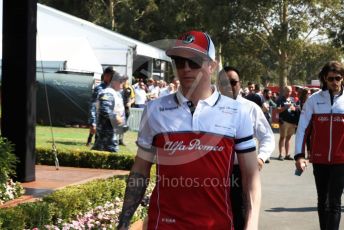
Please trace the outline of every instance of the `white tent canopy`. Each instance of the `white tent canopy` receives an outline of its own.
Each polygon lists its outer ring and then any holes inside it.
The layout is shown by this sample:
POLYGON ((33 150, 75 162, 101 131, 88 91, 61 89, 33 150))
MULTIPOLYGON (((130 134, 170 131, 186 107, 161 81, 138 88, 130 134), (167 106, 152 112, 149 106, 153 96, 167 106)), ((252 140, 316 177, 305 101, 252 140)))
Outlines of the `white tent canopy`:
POLYGON ((103 71, 101 66, 88 41, 83 37, 65 37, 37 36, 37 49, 36 60, 39 62, 43 61, 43 68, 45 67, 44 62, 60 62, 64 65, 59 67, 62 69, 71 71, 92 72, 99 76, 103 71))
POLYGON ((38 34, 45 34, 63 36, 82 36, 87 39, 95 54, 99 62, 103 65, 111 65, 118 66, 119 69, 126 67, 124 73, 130 76, 132 75, 133 58, 137 55, 168 61, 172 60, 166 55, 164 51, 152 46, 112 31, 96 25, 92 23, 40 4, 38 4, 37 25, 38 34))
MULTIPOLYGON (((101 72, 101 66, 113 66, 123 74, 132 75, 133 71, 133 60, 138 55, 170 62, 172 60, 160 49, 104 28, 87 21, 62 12, 41 4, 37 4, 37 60, 50 61, 66 61, 68 68, 75 69, 97 73, 101 72)), ((0 17, 0 28, 2 31, 2 17, 0 17)), ((1 13, 2 15, 2 0, 1 1, 1 13)))
POLYGON ((63 33, 64 36, 78 36, 82 35, 86 36, 92 46, 97 49, 121 49, 129 47, 136 49, 136 54, 166 61, 170 61, 170 57, 166 56, 164 51, 160 49, 112 31, 96 25, 92 23, 46 6, 44 5, 38 4, 38 33, 46 33, 50 34, 63 33), (60 22, 68 22, 68 25, 60 22))

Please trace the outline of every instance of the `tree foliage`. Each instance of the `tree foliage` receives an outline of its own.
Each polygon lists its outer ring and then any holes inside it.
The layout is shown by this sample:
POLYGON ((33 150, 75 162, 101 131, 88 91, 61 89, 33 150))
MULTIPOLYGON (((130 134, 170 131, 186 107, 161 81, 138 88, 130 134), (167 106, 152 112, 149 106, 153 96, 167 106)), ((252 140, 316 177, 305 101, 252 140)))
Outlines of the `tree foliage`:
POLYGON ((343 48, 344 40, 344 5, 342 0, 220 0, 211 2, 206 0, 72 0, 38 0, 42 3, 69 13, 128 36, 149 43, 160 39, 173 38, 178 34, 191 29, 207 31, 213 39, 222 63, 233 65, 241 69, 243 80, 252 80, 265 85, 269 83, 277 83, 281 86, 288 84, 304 82, 314 78, 319 67, 331 59, 340 59, 339 48, 343 48))
MULTIPOLYGON (((300 73, 300 71, 296 70, 296 66, 300 66, 301 57, 310 52, 310 49, 317 47, 317 50, 322 47, 325 51, 329 48, 325 44, 325 34, 328 27, 333 21, 333 17, 341 1, 290 0, 265 0, 252 2, 248 0, 243 0, 236 3, 237 20, 232 22, 231 37, 235 44, 240 46, 239 50, 247 52, 251 54, 251 60, 257 58, 262 65, 263 72, 259 76, 266 76, 266 79, 275 79, 277 75, 280 87, 293 82, 296 73, 300 73), (312 46, 309 44, 320 44, 317 46, 312 46), (246 35, 247 39, 241 39, 246 35)), ((332 51, 332 56, 329 57, 326 52, 311 52, 314 58, 327 61, 326 57, 331 59, 338 58, 338 53, 332 51)), ((303 62, 303 67, 307 64, 303 62)))

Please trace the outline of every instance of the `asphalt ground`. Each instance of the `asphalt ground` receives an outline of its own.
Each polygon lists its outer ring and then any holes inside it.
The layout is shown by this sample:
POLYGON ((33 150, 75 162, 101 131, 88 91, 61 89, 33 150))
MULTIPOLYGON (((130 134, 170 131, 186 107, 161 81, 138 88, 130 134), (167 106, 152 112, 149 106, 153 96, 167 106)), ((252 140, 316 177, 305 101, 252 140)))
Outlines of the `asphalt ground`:
MULTIPOLYGON (((294 161, 288 160, 281 161, 277 160, 279 153, 278 148, 279 134, 275 133, 276 148, 271 158, 270 163, 265 165, 261 173, 262 189, 262 200, 260 216, 259 229, 262 230, 313 230, 320 229, 317 214, 317 198, 312 165, 310 164, 305 172, 300 176, 294 176, 295 166, 294 161)), ((294 135, 291 141, 291 149, 292 157, 294 154, 294 135)), ((344 229, 343 219, 340 226, 340 229, 344 229)), ((343 196, 342 198, 342 205, 343 203, 343 196)), ((342 213, 343 211, 343 204, 342 206, 342 213)))

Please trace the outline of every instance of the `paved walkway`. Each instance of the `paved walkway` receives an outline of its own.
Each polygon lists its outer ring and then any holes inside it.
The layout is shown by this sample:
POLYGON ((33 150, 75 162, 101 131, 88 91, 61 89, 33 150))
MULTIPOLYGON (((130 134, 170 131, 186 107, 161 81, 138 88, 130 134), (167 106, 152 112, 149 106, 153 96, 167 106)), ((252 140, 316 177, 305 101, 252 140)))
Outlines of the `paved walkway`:
POLYGON ((82 184, 95 179, 107 178, 116 175, 123 175, 128 174, 128 171, 120 170, 95 169, 83 168, 63 167, 59 167, 58 171, 54 166, 36 165, 36 180, 32 182, 26 182, 22 184, 26 191, 25 195, 17 199, 7 203, 0 207, 5 207, 12 206, 24 202, 33 201, 41 197, 54 191, 70 185, 82 184))
MULTIPOLYGON (((277 160, 278 154, 278 146, 279 134, 276 134, 276 148, 270 164, 266 164, 261 174, 262 184, 262 203, 259 230, 314 230, 319 229, 317 211, 316 207, 317 201, 316 191, 311 164, 308 168, 301 176, 294 176, 294 161, 281 161, 277 160)), ((292 139, 291 153, 294 154, 294 139, 292 139)), ((344 220, 342 220, 340 229, 344 229, 344 220)), ((342 204, 344 201, 342 196, 342 198, 342 204)))

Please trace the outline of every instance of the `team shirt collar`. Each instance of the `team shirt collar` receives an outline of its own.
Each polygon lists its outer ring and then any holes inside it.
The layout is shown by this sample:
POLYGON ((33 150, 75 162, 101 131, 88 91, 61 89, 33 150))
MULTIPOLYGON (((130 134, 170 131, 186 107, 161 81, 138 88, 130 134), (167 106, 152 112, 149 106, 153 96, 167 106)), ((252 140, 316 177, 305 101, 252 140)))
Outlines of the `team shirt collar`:
MULTIPOLYGON (((203 100, 199 100, 206 103, 210 106, 212 106, 216 105, 216 104, 220 98, 220 96, 221 96, 216 88, 217 87, 212 87, 213 91, 213 93, 207 98, 203 100)), ((180 90, 178 90, 175 97, 177 104, 182 105, 182 104, 186 104, 189 100, 182 94, 180 90)))

